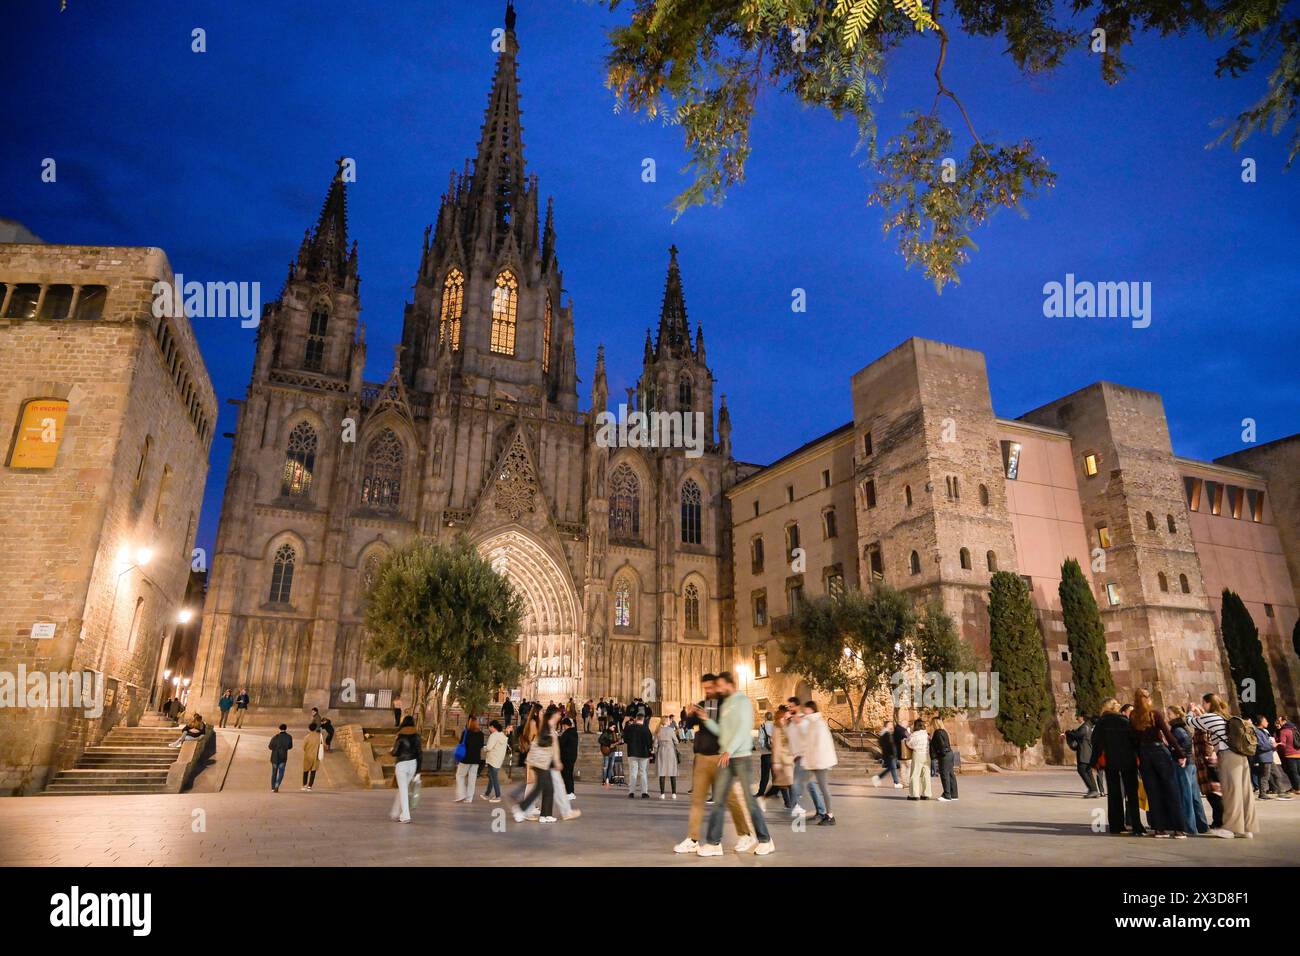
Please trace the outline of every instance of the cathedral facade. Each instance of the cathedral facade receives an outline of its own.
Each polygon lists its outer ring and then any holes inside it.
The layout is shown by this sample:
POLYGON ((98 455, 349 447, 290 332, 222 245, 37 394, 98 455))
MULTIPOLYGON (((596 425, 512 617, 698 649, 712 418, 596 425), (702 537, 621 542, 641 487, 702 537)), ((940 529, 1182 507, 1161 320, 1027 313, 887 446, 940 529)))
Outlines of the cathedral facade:
POLYGON ((364 600, 370 578, 384 554, 417 536, 444 541, 464 534, 525 597, 526 616, 519 648, 525 696, 552 699, 639 695, 673 709, 690 696, 701 672, 721 667, 732 624, 730 538, 725 491, 737 480, 725 400, 714 416, 714 387, 700 327, 689 327, 676 249, 670 255, 657 335, 647 332, 643 371, 628 406, 690 414, 703 425, 703 449, 620 447, 600 440, 597 416, 609 403, 602 352, 596 356, 590 410, 579 407, 573 304, 563 300, 552 205, 540 203, 538 179, 525 168, 520 118, 513 14, 509 14, 476 155, 450 182, 421 247, 415 286, 390 374, 382 384, 363 381, 367 347, 360 310, 358 250, 348 233, 343 165, 331 184, 318 221, 305 235, 278 301, 268 305, 259 328, 253 376, 239 413, 194 673, 200 712, 209 712, 225 687, 246 688, 260 712, 383 707, 403 688, 401 674, 381 672, 365 660, 364 600))

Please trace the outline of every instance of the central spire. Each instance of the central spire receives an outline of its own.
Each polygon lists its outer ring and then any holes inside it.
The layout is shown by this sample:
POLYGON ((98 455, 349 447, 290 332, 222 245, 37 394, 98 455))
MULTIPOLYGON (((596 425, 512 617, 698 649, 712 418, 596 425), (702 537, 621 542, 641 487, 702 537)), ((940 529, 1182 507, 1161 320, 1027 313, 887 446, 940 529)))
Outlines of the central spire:
POLYGON ((680 271, 677 259, 678 248, 674 245, 669 248, 670 257, 655 348, 655 357, 679 356, 691 349, 690 335, 680 271))
POLYGON ((498 240, 511 231, 524 211, 525 193, 527 188, 520 117, 516 55, 519 47, 514 28, 516 20, 513 4, 507 4, 505 16, 505 29, 500 41, 502 45, 489 97, 474 167, 473 188, 474 205, 484 219, 491 219, 495 236, 498 240))

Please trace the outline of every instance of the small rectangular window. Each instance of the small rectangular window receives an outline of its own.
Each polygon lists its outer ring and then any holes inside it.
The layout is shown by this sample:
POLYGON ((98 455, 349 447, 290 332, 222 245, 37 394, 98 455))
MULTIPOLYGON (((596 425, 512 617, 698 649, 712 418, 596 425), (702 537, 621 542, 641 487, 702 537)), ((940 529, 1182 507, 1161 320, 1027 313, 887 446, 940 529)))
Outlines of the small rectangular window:
POLYGON ((871 456, 873 453, 873 448, 872 435, 870 431, 865 433, 863 441, 864 453, 865 456, 871 456))
POLYGON ((767 625, 767 604, 765 591, 757 591, 752 595, 753 623, 755 627, 762 627, 767 625))
POLYGON ((1120 603, 1120 597, 1118 585, 1109 582, 1106 586, 1106 590, 1108 601, 1111 606, 1118 606, 1120 603))
POLYGON ((1117 663, 1120 659, 1120 655, 1119 651, 1112 650, 1111 652, 1112 660, 1117 663))
POLYGON ((883 562, 883 558, 881 550, 878 545, 870 545, 868 551, 869 566, 871 578, 878 581, 884 579, 883 562))
POLYGON ((1067 650, 1060 651, 1061 660, 1068 662, 1070 659, 1069 651, 1067 650))
POLYGON ((831 481, 831 475, 829 470, 822 470, 822 485, 824 489, 830 487, 831 481))
POLYGON ((100 285, 82 286, 78 299, 75 319, 85 321, 97 321, 102 317, 107 297, 107 287, 100 285))
POLYGON ((26 319, 35 318, 37 305, 40 295, 40 284, 35 284, 24 283, 15 285, 10 296, 9 307, 4 317, 26 319))
POLYGON ((1013 441, 1003 440, 1001 444, 1003 457, 1005 477, 1009 480, 1016 480, 1018 475, 1018 467, 1021 450, 1021 444, 1013 441))
POLYGON ((1083 457, 1083 466, 1085 475, 1090 477, 1095 476, 1098 472, 1098 464, 1097 455, 1090 453, 1083 457))
POLYGON ((765 646, 760 645, 755 647, 754 652, 754 674, 756 678, 765 678, 768 676, 767 667, 767 655, 765 646))
POLYGON ((758 518, 759 514, 759 504, 758 500, 754 500, 753 505, 753 516, 758 518))
POLYGON ((1109 531, 1108 526, 1102 525, 1097 527, 1099 546, 1104 549, 1109 549, 1111 546, 1111 537, 1109 531))
POLYGON ((1185 477, 1184 481, 1187 504, 1190 511, 1199 511, 1203 483, 1201 479, 1192 477, 1185 477))
POLYGON ((792 503, 794 500, 794 489, 792 485, 788 485, 786 488, 787 498, 787 502, 792 503))
POLYGON ((868 479, 864 484, 863 488, 865 501, 867 509, 874 509, 876 506, 876 493, 874 480, 868 479))
POLYGON ((1266 618, 1274 618, 1274 610, 1272 605, 1266 602, 1264 605, 1265 613, 1266 618))

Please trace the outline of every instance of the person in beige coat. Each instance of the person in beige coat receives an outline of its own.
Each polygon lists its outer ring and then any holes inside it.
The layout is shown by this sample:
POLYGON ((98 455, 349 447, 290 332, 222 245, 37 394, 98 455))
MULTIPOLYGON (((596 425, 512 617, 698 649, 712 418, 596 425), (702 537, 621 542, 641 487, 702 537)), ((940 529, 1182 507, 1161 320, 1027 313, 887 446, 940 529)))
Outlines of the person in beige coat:
POLYGON ((790 748, 787 732, 789 717, 786 707, 782 705, 775 716, 771 738, 771 780, 770 791, 779 793, 787 810, 792 806, 792 788, 794 776, 794 758, 790 748))
POLYGON ((929 751, 929 739, 923 720, 918 719, 913 722, 912 732, 905 742, 912 753, 909 774, 909 800, 928 800, 932 796, 929 751))
POLYGON ((309 731, 304 740, 303 749, 303 784, 301 790, 306 791, 312 791, 317 770, 319 769, 321 761, 320 753, 323 748, 323 739, 315 722, 309 724, 309 731))

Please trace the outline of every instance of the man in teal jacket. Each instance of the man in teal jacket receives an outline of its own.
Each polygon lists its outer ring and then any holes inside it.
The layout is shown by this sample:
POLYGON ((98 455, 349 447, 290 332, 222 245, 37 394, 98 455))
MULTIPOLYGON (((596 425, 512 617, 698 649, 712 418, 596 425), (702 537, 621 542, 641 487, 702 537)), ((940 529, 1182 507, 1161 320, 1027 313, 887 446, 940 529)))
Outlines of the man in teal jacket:
POLYGON ((709 816, 706 838, 697 851, 699 856, 719 856, 723 854, 721 843, 726 805, 726 795, 738 780, 753 825, 755 836, 743 836, 736 846, 737 852, 753 852, 757 855, 768 855, 775 849, 752 786, 753 710, 749 699, 736 688, 735 680, 730 672, 722 672, 716 679, 717 692, 723 699, 718 720, 714 722, 699 706, 691 709, 718 738, 720 749, 719 767, 714 792, 717 798, 709 816))

